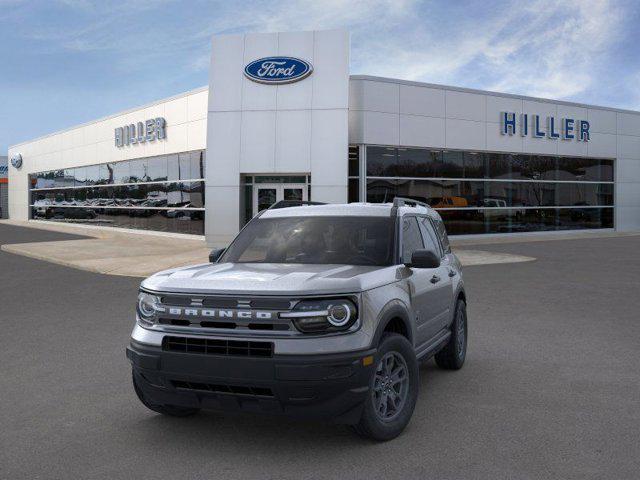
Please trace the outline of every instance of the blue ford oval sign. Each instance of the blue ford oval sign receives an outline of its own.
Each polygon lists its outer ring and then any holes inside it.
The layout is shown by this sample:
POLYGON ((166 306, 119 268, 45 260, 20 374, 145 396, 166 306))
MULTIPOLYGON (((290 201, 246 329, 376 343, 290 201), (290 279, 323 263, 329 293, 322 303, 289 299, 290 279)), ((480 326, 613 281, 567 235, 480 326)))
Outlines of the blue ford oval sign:
POLYGON ((17 153, 16 153, 11 156, 11 157, 10 161, 13 167, 17 169, 21 168, 23 161, 21 154, 17 153))
POLYGON ((311 74, 313 69, 309 62, 293 57, 276 56, 258 59, 246 65, 244 70, 245 74, 250 80, 261 83, 270 84, 282 84, 294 82, 304 79, 311 74))

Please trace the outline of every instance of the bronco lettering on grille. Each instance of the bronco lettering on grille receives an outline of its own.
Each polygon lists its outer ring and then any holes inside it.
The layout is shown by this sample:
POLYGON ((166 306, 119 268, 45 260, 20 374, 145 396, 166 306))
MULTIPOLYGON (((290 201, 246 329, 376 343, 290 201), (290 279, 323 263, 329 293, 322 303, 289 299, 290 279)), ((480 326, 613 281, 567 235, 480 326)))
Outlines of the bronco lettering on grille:
POLYGON ((196 317, 239 319, 255 319, 268 320, 274 318, 275 312, 247 310, 223 309, 207 309, 187 308, 169 307, 168 312, 170 315, 196 317))

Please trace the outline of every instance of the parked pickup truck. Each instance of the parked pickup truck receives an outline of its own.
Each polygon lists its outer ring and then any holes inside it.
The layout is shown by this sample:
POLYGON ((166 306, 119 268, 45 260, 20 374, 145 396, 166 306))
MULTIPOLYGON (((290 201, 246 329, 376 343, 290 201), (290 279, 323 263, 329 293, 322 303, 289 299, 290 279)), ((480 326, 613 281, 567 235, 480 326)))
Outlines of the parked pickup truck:
POLYGON ((433 357, 440 368, 455 370, 464 366, 467 344, 466 300, 460 263, 450 248, 443 222, 436 211, 414 200, 396 198, 393 204, 303 205, 267 209, 250 221, 226 249, 213 251, 207 264, 178 268, 158 273, 142 281, 138 298, 136 320, 127 354, 133 368, 133 384, 140 401, 151 410, 171 416, 189 416, 202 409, 260 412, 327 420, 352 425, 357 433, 378 440, 388 440, 400 434, 411 419, 420 386, 418 362, 433 357))

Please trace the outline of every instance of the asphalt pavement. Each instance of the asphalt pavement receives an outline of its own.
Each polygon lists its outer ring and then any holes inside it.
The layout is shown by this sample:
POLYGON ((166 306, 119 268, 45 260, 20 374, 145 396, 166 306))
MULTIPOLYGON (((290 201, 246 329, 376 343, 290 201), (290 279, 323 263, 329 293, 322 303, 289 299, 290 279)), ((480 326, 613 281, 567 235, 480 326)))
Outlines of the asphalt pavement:
MULTIPOLYGON (((186 419, 166 418, 148 411, 138 401, 130 385, 130 368, 123 352, 131 329, 139 279, 90 273, 0 251, 0 479, 129 479, 133 478, 300 479, 312 478, 387 479, 636 479, 640 477, 640 294, 640 236, 491 245, 482 245, 482 250, 535 257, 536 261, 467 267, 464 272, 469 302, 470 342, 466 366, 458 372, 440 371, 431 360, 421 367, 421 392, 412 421, 402 436, 382 445, 361 439, 342 426, 267 417, 205 413, 186 419)), ((72 239, 78 236, 0 225, 0 244, 72 239)))

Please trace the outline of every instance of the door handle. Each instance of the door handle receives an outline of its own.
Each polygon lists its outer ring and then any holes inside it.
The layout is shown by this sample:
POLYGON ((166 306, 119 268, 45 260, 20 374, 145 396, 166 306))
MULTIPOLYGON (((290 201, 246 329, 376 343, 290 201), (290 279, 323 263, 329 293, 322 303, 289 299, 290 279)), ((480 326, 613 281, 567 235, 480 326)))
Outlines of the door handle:
POLYGON ((457 275, 457 272, 455 270, 451 269, 448 272, 448 276, 451 277, 453 277, 457 275))
POLYGON ((441 280, 439 276, 435 275, 433 275, 430 280, 431 283, 434 284, 440 281, 441 280))

